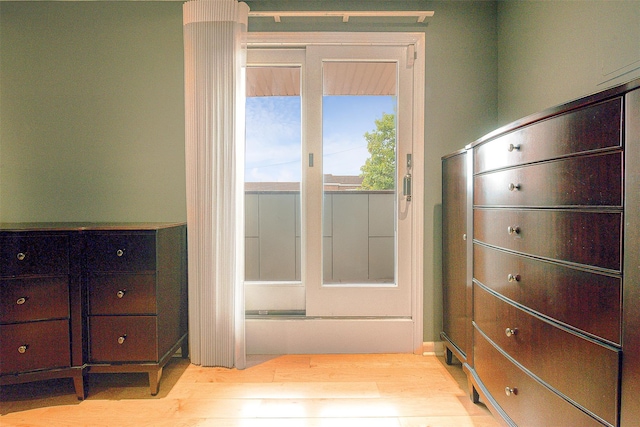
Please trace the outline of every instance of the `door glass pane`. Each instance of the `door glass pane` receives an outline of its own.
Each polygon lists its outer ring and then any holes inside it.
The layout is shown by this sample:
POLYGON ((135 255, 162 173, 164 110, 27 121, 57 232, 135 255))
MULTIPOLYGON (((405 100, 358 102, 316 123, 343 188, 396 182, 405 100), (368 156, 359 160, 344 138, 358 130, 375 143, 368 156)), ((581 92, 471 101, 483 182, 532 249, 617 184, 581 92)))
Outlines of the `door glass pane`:
POLYGON ((323 283, 335 285, 344 284, 394 284, 396 260, 396 114, 396 92, 397 66, 395 62, 334 62, 324 61, 323 66, 323 192, 323 283))
POLYGON ((245 186, 245 281, 300 281, 300 204, 301 160, 301 122, 300 67, 247 67, 245 186))

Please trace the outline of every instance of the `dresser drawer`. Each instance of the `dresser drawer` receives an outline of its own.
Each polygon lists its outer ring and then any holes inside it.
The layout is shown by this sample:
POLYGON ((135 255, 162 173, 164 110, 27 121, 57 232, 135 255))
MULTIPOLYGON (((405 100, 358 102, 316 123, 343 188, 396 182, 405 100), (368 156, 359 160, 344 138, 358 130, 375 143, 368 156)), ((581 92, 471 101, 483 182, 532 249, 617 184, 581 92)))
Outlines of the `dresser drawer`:
POLYGON ((496 297, 485 290, 480 286, 474 285, 474 315, 477 326, 496 344, 528 370, 559 391, 588 410, 615 426, 617 416, 618 402, 619 352, 561 329, 526 312, 496 297))
POLYGON ((519 427, 599 427, 603 425, 551 391, 531 377, 514 364, 494 347, 476 328, 474 332, 474 369, 491 395, 499 405, 519 427))
POLYGON ((155 316, 90 316, 89 321, 89 355, 91 363, 144 362, 158 362, 157 339, 157 320, 155 316))
POLYGON ((36 275, 62 275, 68 273, 69 255, 69 246, 67 236, 59 235, 41 235, 37 236, 11 235, 0 236, 0 276, 5 277, 36 275))
POLYGON ((0 325, 0 375, 55 368, 70 367, 70 351, 69 328, 68 320, 53 320, 51 321, 35 322, 5 325, 0 325))
POLYGON ((156 314, 156 274, 110 274, 94 274, 89 276, 88 283, 89 305, 89 314, 94 315, 125 314, 156 314))
POLYGON ((482 284, 507 298, 553 319, 616 344, 620 345, 621 321, 621 278, 574 268, 555 263, 543 261, 491 248, 478 244, 474 244, 474 278, 482 284))
POLYGON ((621 252, 622 214, 615 212, 567 211, 559 210, 494 209, 474 209, 474 239, 495 246, 547 258, 594 266, 617 271, 621 271, 621 252))
POLYGON ((87 267, 88 271, 121 272, 156 271, 156 257, 155 234, 145 234, 93 233, 86 236, 86 245, 87 267))
POLYGON ((533 123, 474 147, 474 172, 479 173, 500 168, 547 160, 567 156, 572 154, 622 146, 622 98, 618 97, 601 103, 533 123))
POLYGON ((69 286, 67 276, 61 277, 33 278, 29 279, 10 279, 0 280, 0 323, 8 323, 69 317, 69 286))
POLYGON ((617 206, 622 207, 622 152, 615 152, 606 154, 583 156, 531 165, 484 174, 474 177, 474 205, 527 206, 617 206))

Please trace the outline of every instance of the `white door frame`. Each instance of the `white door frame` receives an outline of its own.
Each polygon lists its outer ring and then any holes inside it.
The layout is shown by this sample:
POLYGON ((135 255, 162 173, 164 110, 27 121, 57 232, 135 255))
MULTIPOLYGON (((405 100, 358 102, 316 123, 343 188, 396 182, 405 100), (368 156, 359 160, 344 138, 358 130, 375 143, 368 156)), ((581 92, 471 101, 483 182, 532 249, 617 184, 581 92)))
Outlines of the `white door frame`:
POLYGON ((424 214, 424 135, 425 37, 424 33, 348 33, 344 32, 274 33, 247 33, 247 46, 252 47, 293 47, 317 44, 327 45, 410 46, 407 60, 414 69, 413 80, 414 95, 413 104, 413 152, 412 183, 413 233, 411 253, 411 272, 412 298, 411 319, 354 319, 345 323, 345 319, 311 318, 245 319, 247 354, 290 353, 354 353, 367 351, 382 352, 407 352, 422 353, 423 336, 424 214), (365 330, 374 325, 383 335, 398 338, 397 342, 412 343, 410 348, 405 345, 388 346, 385 337, 379 337, 377 346, 363 338, 365 330), (340 344, 334 348, 321 338, 335 336, 338 323, 343 337, 340 344), (268 334, 269 340, 259 339, 268 334))

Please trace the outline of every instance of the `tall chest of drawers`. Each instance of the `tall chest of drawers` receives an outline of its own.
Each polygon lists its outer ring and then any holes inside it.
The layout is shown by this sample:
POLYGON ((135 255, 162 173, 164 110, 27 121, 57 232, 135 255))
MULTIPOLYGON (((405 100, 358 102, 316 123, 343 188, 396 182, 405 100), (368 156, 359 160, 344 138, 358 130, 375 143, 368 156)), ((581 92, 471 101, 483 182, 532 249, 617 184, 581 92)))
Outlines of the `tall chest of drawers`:
POLYGON ((472 171, 466 179, 469 185, 468 208, 472 213, 467 232, 471 237, 466 249, 472 256, 467 275, 472 303, 472 345, 464 365, 473 388, 471 395, 480 398, 509 426, 634 426, 640 416, 640 248, 640 81, 636 81, 536 114, 502 128, 467 146, 472 156, 472 171))
POLYGON ((39 223, 35 224, 1 224, 0 229, 0 329, 0 384, 5 384, 68 376, 73 378, 78 398, 85 398, 83 375, 89 373, 148 372, 151 393, 156 395, 163 367, 180 347, 183 357, 187 357, 186 268, 186 226, 182 224, 151 223, 139 224, 39 223))

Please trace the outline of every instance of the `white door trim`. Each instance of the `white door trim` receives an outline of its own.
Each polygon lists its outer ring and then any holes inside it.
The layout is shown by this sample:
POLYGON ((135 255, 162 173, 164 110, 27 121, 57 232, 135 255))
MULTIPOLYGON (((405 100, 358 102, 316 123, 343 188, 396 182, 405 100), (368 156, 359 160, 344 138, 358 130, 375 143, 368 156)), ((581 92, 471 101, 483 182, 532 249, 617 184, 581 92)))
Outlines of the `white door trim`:
MULTIPOLYGON (((290 32, 249 32, 247 36, 247 46, 252 47, 293 47, 314 44, 358 45, 415 45, 416 56, 413 60, 414 73, 413 84, 414 89, 413 112, 413 187, 412 201, 414 210, 413 215, 413 233, 411 257, 412 305, 411 321, 413 332, 413 353, 422 354, 423 333, 424 245, 424 119, 425 59, 425 33, 390 33, 378 32, 374 33, 318 32, 304 32, 300 33, 290 32)), ((246 321, 247 334, 258 338, 261 330, 260 323, 277 321, 286 324, 287 320, 254 319, 246 321)), ((318 323, 330 323, 330 319, 322 320, 311 319, 306 322, 318 323)), ((251 353, 256 352, 248 347, 246 352, 251 353)), ((249 335, 246 343, 249 345, 249 335)))

